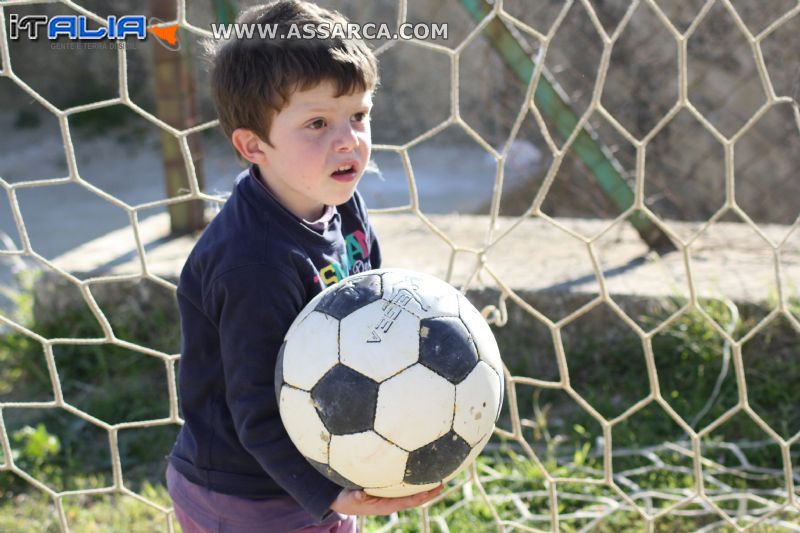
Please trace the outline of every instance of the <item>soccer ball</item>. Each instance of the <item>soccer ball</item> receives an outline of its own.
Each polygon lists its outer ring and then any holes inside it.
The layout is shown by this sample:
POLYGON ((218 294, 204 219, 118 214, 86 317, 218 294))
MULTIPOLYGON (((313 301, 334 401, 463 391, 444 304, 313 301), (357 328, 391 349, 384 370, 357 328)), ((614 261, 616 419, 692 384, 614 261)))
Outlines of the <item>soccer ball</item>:
POLYGON ((277 361, 275 381, 281 418, 293 443, 313 466, 331 480, 346 488, 361 488, 374 496, 397 497, 426 491, 455 476, 476 458, 491 436, 501 408, 504 387, 503 368, 497 344, 484 318, 456 289, 435 277, 401 269, 382 269, 356 274, 322 291, 302 310, 288 331, 277 361))

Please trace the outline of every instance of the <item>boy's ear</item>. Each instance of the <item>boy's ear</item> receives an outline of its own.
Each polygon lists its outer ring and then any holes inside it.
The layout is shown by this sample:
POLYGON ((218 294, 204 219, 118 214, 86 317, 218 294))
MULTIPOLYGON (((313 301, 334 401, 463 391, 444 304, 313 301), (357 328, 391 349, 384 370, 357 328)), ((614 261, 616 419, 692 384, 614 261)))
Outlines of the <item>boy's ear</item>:
POLYGON ((264 164, 266 161, 266 155, 262 148, 264 142, 251 130, 243 128, 236 128, 231 135, 231 141, 234 147, 241 156, 246 160, 252 163, 259 164, 264 164))

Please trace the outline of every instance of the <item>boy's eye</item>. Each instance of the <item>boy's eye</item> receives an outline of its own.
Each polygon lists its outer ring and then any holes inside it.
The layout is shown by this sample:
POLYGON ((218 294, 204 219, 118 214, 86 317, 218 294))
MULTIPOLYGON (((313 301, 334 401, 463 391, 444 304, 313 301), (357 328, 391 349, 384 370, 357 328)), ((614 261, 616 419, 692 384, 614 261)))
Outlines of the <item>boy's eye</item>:
POLYGON ((314 129, 320 129, 324 127, 326 123, 325 123, 324 119, 316 119, 308 125, 309 128, 314 129))
POLYGON ((368 120, 369 116, 366 112, 357 112, 353 117, 356 122, 364 122, 362 121, 368 120))

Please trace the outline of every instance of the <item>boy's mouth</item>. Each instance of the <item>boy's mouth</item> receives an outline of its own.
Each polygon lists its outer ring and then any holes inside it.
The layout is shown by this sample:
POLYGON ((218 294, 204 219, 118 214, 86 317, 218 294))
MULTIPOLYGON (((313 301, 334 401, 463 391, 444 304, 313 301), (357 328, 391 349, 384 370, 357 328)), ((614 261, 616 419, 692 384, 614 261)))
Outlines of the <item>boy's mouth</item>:
POLYGON ((330 176, 337 181, 342 182, 349 182, 356 178, 358 174, 358 164, 354 161, 349 161, 341 164, 332 172, 330 176))

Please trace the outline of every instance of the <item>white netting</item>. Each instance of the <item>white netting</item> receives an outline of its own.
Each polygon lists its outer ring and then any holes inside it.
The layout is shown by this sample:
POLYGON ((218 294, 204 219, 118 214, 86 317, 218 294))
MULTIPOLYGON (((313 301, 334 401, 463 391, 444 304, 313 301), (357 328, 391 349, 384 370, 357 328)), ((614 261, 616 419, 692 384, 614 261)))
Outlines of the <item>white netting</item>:
MULTIPOLYGON (((381 527, 383 531, 416 521, 423 530, 448 530, 457 513, 467 510, 498 529, 545 530, 629 527, 650 530, 676 523, 689 527, 740 529, 768 523, 777 529, 798 529, 797 452, 800 428, 776 431, 751 404, 746 382, 746 345, 771 331, 778 321, 793 332, 796 350, 800 321, 792 310, 793 286, 785 273, 800 219, 776 231, 766 231, 738 204, 734 147, 762 118, 778 107, 791 109, 794 130, 800 129, 800 110, 793 96, 776 94, 762 51, 762 42, 800 16, 800 5, 790 6, 756 33, 746 24, 733 0, 709 0, 698 6, 687 26, 678 29, 661 1, 630 1, 610 32, 591 1, 565 2, 547 29, 537 29, 512 15, 501 0, 496 0, 467 36, 454 48, 419 39, 403 45, 425 48, 448 59, 451 107, 447 119, 403 145, 375 145, 376 152, 398 153, 407 177, 409 204, 380 210, 375 213, 411 213, 428 231, 449 247, 448 280, 457 258, 472 257, 472 266, 460 288, 465 291, 482 284, 497 288, 501 299, 483 312, 495 326, 507 324, 510 304, 545 329, 553 345, 556 379, 507 374, 508 407, 496 433, 506 444, 489 447, 505 458, 482 463, 417 515, 411 513, 392 517, 381 527), (498 163, 482 244, 474 246, 459 245, 422 210, 409 151, 451 126, 458 127, 498 163), (646 202, 646 161, 651 143, 680 114, 700 124, 724 152, 724 202, 704 223, 681 232, 646 202), (633 152, 632 204, 588 238, 574 226, 544 212, 542 208, 565 160, 594 117, 600 117, 633 152), (634 217, 643 218, 674 242, 686 271, 687 295, 658 324, 644 324, 628 315, 609 291, 602 261, 602 243, 634 217), (460 115, 460 68, 463 52, 497 20, 520 41, 533 41, 538 49, 532 59, 535 66, 509 135, 496 148, 460 115), (602 103, 614 47, 641 9, 656 19, 674 41, 677 58, 677 99, 655 122, 635 136, 602 103), (503 273, 503 244, 526 228, 532 218, 581 245, 600 284, 598 295, 555 320, 522 297, 503 273), (689 99, 688 43, 714 9, 731 18, 749 48, 765 98, 738 124, 712 119, 689 99), (738 311, 716 311, 705 302, 693 275, 699 267, 692 249, 719 229, 731 214, 766 251, 767 263, 773 264, 774 304, 748 330, 735 332, 738 311), (644 397, 611 416, 605 416, 575 388, 564 338, 573 325, 601 308, 642 345, 644 397), (723 414, 700 424, 708 407, 690 417, 676 410, 662 389, 653 343, 691 327, 682 322, 690 315, 705 323, 704 333, 721 340, 719 381, 708 402, 718 397, 723 380, 735 378, 736 401, 723 414), (572 132, 561 141, 536 101, 535 93, 542 79, 553 77, 545 68, 550 47, 571 10, 583 9, 602 43, 597 76, 572 132), (506 163, 524 120, 532 118, 550 156, 545 177, 522 216, 500 218, 506 163), (592 419, 600 430, 589 454, 576 450, 565 457, 548 425, 549 412, 539 407, 538 396, 552 391, 592 419), (612 435, 647 412, 661 417, 685 437, 645 449, 612 445, 612 435), (736 434, 713 440, 731 420, 745 420, 764 438, 749 441, 736 434), (746 452, 751 449, 773 449, 778 462, 769 467, 751 463, 746 452), (535 391, 534 412, 520 414, 518 398, 526 390, 535 391), (633 456, 637 464, 619 462, 633 456)), ((55 107, 15 73, 6 27, 9 7, 40 4, 33 0, 9 0, 0 3, 0 73, 57 118, 66 152, 67 176, 14 182, 1 178, 21 246, 0 251, 0 260, 19 260, 56 273, 77 288, 102 329, 102 336, 90 338, 47 338, 8 317, 0 316, 1 326, 41 345, 52 390, 52 400, 0 402, 0 422, 4 469, 51 497, 61 528, 68 531, 71 519, 65 511, 65 498, 116 493, 139 501, 170 517, 171 509, 126 486, 118 440, 119 432, 180 424, 175 383, 177 355, 121 339, 95 299, 97 288, 107 284, 146 280, 174 291, 174 284, 151 271, 138 217, 143 211, 196 199, 219 205, 224 200, 199 188, 189 141, 190 136, 218 125, 215 120, 184 130, 174 128, 133 101, 128 92, 127 50, 118 50, 118 97, 66 109, 55 107), (77 114, 122 104, 178 141, 188 177, 188 191, 176 197, 130 205, 82 178, 71 136, 70 120, 77 114), (128 213, 141 272, 129 275, 105 275, 81 279, 40 254, 32 244, 17 197, 23 190, 75 184, 128 213), (169 407, 166 416, 145 421, 109 423, 66 401, 53 350, 65 345, 119 347, 157 360, 164 366, 169 407), (19 409, 60 410, 102 431, 107 437, 113 483, 105 487, 58 491, 17 466, 3 413, 19 409)), ((210 32, 187 21, 185 0, 177 0, 177 21, 181 29, 206 38, 210 32)), ((70 0, 59 4, 102 25, 106 19, 70 0)), ((409 20, 407 0, 397 0, 397 25, 409 20)), ((398 44, 390 41, 377 48, 379 57, 398 44)), ((797 152, 783 155, 793 159, 796 180, 797 152)))

